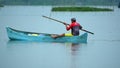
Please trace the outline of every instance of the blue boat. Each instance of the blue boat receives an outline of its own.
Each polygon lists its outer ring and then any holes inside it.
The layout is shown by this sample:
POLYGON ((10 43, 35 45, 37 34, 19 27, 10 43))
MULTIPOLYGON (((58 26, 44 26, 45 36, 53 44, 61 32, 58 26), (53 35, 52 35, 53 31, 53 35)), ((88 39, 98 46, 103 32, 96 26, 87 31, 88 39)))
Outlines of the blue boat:
POLYGON ((51 35, 55 35, 57 34, 52 34, 42 33, 30 32, 17 30, 9 27, 6 27, 8 36, 10 40, 12 40, 19 41, 17 40, 22 41, 33 41, 46 42, 65 42, 78 43, 87 43, 87 38, 88 34, 86 33, 83 34, 79 36, 63 37, 57 38, 55 39, 51 37, 51 35))

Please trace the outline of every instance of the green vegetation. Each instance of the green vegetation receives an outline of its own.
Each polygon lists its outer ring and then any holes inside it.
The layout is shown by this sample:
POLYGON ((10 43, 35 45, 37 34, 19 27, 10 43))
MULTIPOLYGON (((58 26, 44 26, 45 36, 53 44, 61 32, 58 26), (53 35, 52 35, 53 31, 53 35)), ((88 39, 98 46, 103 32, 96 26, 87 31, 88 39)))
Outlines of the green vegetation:
POLYGON ((111 6, 112 5, 118 5, 118 4, 120 0, 0 0, 1 3, 5 5, 106 5, 104 6, 109 5, 111 6))
POLYGON ((80 11, 84 12, 93 11, 114 11, 112 9, 104 8, 100 8, 88 7, 54 7, 53 6, 52 11, 80 11))

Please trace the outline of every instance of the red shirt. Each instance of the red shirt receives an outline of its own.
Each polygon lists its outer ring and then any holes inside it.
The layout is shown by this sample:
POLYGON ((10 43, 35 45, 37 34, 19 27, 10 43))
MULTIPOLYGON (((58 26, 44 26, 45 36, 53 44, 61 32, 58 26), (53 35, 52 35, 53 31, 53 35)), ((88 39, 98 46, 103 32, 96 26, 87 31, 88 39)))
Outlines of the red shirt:
POLYGON ((79 23, 75 22, 73 22, 68 26, 67 25, 66 30, 70 30, 71 28, 71 31, 72 35, 77 36, 79 35, 79 31, 82 27, 79 23))
POLYGON ((80 26, 80 24, 76 22, 71 23, 68 27, 67 25, 66 30, 69 30, 76 26, 80 26))

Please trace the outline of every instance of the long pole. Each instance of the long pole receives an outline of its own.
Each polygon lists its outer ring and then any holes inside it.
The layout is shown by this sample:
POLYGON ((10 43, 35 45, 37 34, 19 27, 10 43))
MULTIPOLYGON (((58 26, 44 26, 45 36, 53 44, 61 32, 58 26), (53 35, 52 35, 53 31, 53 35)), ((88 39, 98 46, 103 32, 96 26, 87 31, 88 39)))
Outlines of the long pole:
MULTIPOLYGON (((49 19, 56 21, 65 25, 70 25, 66 23, 65 22, 54 19, 43 15, 42 17, 49 19)), ((81 29, 81 30, 91 34, 95 34, 92 32, 88 31, 84 29, 81 29)))

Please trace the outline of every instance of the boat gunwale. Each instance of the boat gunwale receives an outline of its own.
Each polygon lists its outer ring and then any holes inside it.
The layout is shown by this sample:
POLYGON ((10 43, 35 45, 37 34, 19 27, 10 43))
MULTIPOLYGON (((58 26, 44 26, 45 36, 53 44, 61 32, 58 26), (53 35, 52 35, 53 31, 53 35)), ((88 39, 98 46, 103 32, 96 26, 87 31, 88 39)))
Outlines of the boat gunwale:
POLYGON ((28 34, 39 34, 52 35, 57 35, 59 34, 54 34, 44 33, 32 32, 19 30, 14 29, 10 27, 5 27, 8 29, 10 29, 14 31, 23 33, 28 34))

